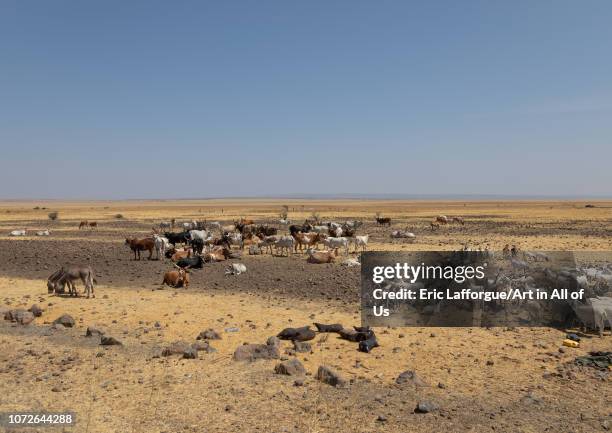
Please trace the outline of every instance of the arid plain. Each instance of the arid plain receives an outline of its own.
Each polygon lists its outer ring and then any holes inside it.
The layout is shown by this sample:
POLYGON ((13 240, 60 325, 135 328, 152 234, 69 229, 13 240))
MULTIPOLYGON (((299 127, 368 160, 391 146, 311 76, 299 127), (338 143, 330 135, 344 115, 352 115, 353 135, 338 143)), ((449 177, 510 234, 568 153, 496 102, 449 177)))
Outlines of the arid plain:
POLYGON ((0 320, 0 411, 75 411, 77 425, 63 428, 43 427, 39 431, 110 432, 487 432, 591 432, 612 429, 610 373, 573 365, 574 358, 593 350, 612 350, 612 335, 585 335, 580 348, 560 349, 565 332, 546 328, 412 328, 376 329, 380 345, 370 353, 357 352, 355 344, 331 334, 314 338, 311 352, 294 353, 290 342, 282 342, 281 357, 300 359, 307 373, 302 379, 274 373, 279 360, 233 361, 232 354, 242 343, 262 343, 285 327, 311 325, 315 322, 359 325, 359 268, 347 268, 338 263, 317 265, 307 263, 304 254, 282 257, 244 255, 240 260, 249 270, 240 276, 224 276, 225 263, 206 264, 202 270, 193 271, 189 289, 161 287, 162 274, 173 267, 169 261, 134 261, 124 238, 147 236, 160 221, 208 220, 228 224, 241 217, 276 226, 284 204, 292 221, 300 223, 314 214, 329 221, 364 220, 358 234, 370 234, 369 250, 450 250, 464 247, 500 250, 507 244, 531 250, 612 251, 612 201, 500 201, 250 200, 123 201, 105 202, 0 202, 0 305, 4 310, 39 305, 44 313, 27 326, 0 320), (48 295, 46 278, 66 262, 92 265, 97 281, 95 299, 48 295), (222 337, 209 343, 216 351, 200 351, 197 359, 159 355, 163 348, 176 341, 195 342, 197 334, 211 327, 222 337), (332 367, 349 382, 346 387, 336 388, 314 379, 320 365, 332 367), (85 337, 87 327, 96 326, 123 343, 119 346, 100 346, 99 337, 85 337), (430 222, 440 214, 463 217, 465 225, 453 224, 431 231, 430 222), (417 236, 413 243, 390 240, 390 231, 407 229, 417 236), (62 314, 70 314, 77 322, 70 329, 51 325, 62 314), (397 385, 396 377, 408 369, 416 372, 420 380, 397 385), (413 412, 419 401, 433 402, 439 409, 423 415, 413 412), (376 213, 392 219, 391 228, 375 225, 376 213), (80 220, 96 221, 99 228, 78 230, 80 220), (10 230, 27 229, 27 237, 8 237, 10 230), (50 229, 49 237, 29 236, 36 230, 50 229), (57 221, 48 219, 49 212, 59 212, 57 221))

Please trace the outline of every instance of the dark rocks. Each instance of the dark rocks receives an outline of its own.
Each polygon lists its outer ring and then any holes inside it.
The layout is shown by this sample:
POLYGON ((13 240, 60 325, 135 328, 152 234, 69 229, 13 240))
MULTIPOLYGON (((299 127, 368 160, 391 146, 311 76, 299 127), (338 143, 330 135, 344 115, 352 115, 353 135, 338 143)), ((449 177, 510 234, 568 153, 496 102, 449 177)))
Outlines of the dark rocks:
POLYGON ((204 341, 197 341, 191 345, 191 347, 198 351, 203 351, 207 353, 212 353, 216 352, 216 349, 211 346, 208 342, 204 341))
POLYGON ((251 362, 260 359, 280 359, 280 354, 279 347, 274 345, 264 344, 244 344, 246 345, 239 346, 234 353, 233 359, 237 361, 247 361, 251 362))
POLYGON ((333 332, 331 333, 336 333, 340 332, 343 328, 344 327, 340 324, 325 324, 317 323, 315 322, 314 324, 319 332, 324 332, 328 333, 333 332))
POLYGON ((111 336, 101 336, 100 345, 104 346, 121 345, 123 344, 120 341, 115 338, 111 336))
POLYGON ((38 304, 34 304, 27 310, 30 312, 36 317, 38 317, 42 316, 43 311, 40 306, 36 305, 38 304))
POLYGON ((164 348, 161 353, 162 356, 168 356, 180 354, 183 354, 190 346, 187 342, 183 341, 175 341, 169 345, 164 348))
POLYGON ((183 358, 186 359, 194 359, 198 358, 198 350, 192 346, 184 350, 183 354, 183 358))
POLYGON ((372 335, 366 340, 360 341, 359 343, 358 350, 362 352, 368 353, 374 348, 379 346, 376 337, 372 331, 372 335))
POLYGON ((396 384, 411 384, 417 387, 425 387, 429 385, 424 381, 412 370, 407 370, 409 371, 405 371, 398 376, 396 380, 396 384))
POLYGON ((313 350, 310 343, 294 340, 293 343, 295 352, 300 353, 309 353, 313 350))
POLYGON ((266 342, 267 345, 275 346, 280 348, 281 342, 279 338, 274 336, 272 336, 268 338, 266 342))
POLYGON ((346 380, 338 373, 329 367, 325 366, 320 366, 318 370, 316 375, 316 379, 324 383, 337 387, 342 387, 346 385, 346 380))
POLYGON ((306 372, 304 367, 300 361, 296 359, 290 359, 292 360, 285 361, 280 363, 275 366, 275 373, 278 374, 293 376, 298 376, 305 375, 306 372))
POLYGON ((57 324, 61 325, 65 327, 73 327, 75 324, 75 320, 70 315, 66 314, 64 314, 56 319, 53 323, 53 324, 57 324))
POLYGON ((370 338, 373 334, 373 332, 369 330, 358 330, 347 328, 340 330, 339 333, 341 338, 352 342, 358 342, 366 340, 370 338))
POLYGON ((85 336, 87 337, 100 336, 100 337, 104 335, 105 333, 104 331, 99 328, 97 328, 92 326, 88 326, 86 332, 85 336))
POLYGON ((203 331, 198 335, 196 339, 199 340, 219 340, 222 338, 220 334, 211 328, 210 328, 203 331))
POLYGON ((314 339, 316 335, 314 331, 310 329, 310 325, 298 328, 286 328, 281 331, 277 336, 279 338, 285 340, 304 341, 308 341, 314 339))
POLYGON ((34 319, 34 314, 30 312, 23 309, 16 309, 5 312, 4 319, 24 325, 31 323, 34 319))
POLYGON ((419 402, 418 402, 414 412, 423 414, 428 413, 439 410, 439 406, 435 403, 431 401, 421 401, 419 402))

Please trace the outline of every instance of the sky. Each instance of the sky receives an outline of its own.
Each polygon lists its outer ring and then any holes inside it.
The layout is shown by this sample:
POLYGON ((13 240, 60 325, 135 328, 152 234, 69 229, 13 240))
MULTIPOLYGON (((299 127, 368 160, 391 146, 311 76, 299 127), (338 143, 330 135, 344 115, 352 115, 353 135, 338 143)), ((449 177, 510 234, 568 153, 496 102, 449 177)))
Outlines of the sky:
POLYGON ((423 1, 109 1, 104 2, 5 0, 0 2, 0 199, 56 198, 77 199, 181 198, 354 194, 569 196, 612 196, 612 2, 607 0, 423 1))

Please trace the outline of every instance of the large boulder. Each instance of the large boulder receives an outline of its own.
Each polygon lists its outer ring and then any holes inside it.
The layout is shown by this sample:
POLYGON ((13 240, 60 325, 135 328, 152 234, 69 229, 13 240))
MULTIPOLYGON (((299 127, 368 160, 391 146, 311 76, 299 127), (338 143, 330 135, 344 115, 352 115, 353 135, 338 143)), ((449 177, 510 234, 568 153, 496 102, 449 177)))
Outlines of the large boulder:
POLYGON ((43 312, 42 308, 38 305, 37 304, 33 304, 28 310, 30 312, 36 317, 40 317, 41 316, 43 312))
POLYGON ((115 338, 111 336, 101 336, 100 345, 106 346, 117 345, 122 345, 122 343, 118 340, 115 338))
POLYGON ((221 335, 218 332, 211 328, 210 328, 203 331, 197 336, 197 340, 217 340, 221 339, 221 335))
POLYGON ((429 386, 421 377, 417 375, 415 371, 407 370, 400 374, 396 379, 396 384, 402 385, 403 384, 409 384, 413 385, 417 387, 424 387, 429 386))

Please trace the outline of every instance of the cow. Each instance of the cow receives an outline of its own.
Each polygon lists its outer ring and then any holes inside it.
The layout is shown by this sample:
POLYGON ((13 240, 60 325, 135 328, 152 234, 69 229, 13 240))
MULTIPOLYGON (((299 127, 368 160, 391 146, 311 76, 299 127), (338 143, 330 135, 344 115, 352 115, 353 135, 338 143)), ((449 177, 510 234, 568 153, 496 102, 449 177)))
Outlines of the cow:
POLYGON ((282 218, 278 220, 279 225, 289 225, 291 221, 287 218, 282 218))
POLYGON ((435 218, 435 222, 436 222, 441 225, 445 225, 449 223, 449 220, 447 216, 444 215, 440 215, 435 218))
POLYGON ((438 222, 432 221, 430 224, 431 230, 433 231, 440 228, 440 224, 438 222))
POLYGON ((308 233, 312 231, 313 225, 309 224, 310 223, 306 223, 302 225, 292 225, 289 227, 289 231, 292 236, 297 233, 300 232, 304 233, 308 233))
POLYGON ((297 252, 299 246, 300 253, 303 249, 304 244, 307 248, 312 246, 316 247, 318 243, 322 241, 322 236, 318 233, 311 232, 309 233, 297 233, 293 236, 295 240, 295 252, 297 252))
POLYGON ((141 258, 141 251, 148 251, 149 255, 148 260, 151 260, 153 252, 155 246, 155 242, 153 238, 146 238, 142 239, 132 238, 133 239, 127 238, 125 240, 125 245, 128 245, 134 254, 134 260, 138 259, 139 261, 141 258))
POLYGON ((220 246, 216 246, 206 253, 203 256, 205 262, 214 262, 223 261, 229 258, 232 258, 232 252, 226 247, 220 246))
POLYGON ((247 269, 245 265, 241 263, 233 263, 225 269, 225 275, 241 275, 239 274, 244 273, 248 270, 247 269))
POLYGON ((48 236, 50 235, 50 231, 47 229, 45 230, 36 232, 36 236, 48 236))
POLYGON ((253 219, 239 218, 241 219, 237 222, 244 225, 253 225, 255 223, 253 219))
POLYGON ((205 240, 210 236, 206 230, 190 230, 188 239, 191 240, 200 239, 204 241, 205 240))
POLYGON ((458 223, 462 225, 466 224, 465 223, 463 218, 462 217, 454 216, 456 217, 452 217, 451 220, 454 223, 458 223))
POLYGON ((242 249, 244 249, 244 246, 249 246, 253 245, 258 246, 261 242, 261 238, 255 235, 249 235, 243 242, 242 249))
POLYGON ((391 224, 391 218, 387 217, 376 217, 376 221, 378 225, 382 225, 383 226, 385 225, 390 226, 391 224))
POLYGON ((177 261, 176 265, 181 268, 193 268, 200 269, 203 267, 204 261, 201 255, 196 255, 189 257, 183 258, 177 261))
POLYGON ((159 227, 160 231, 167 231, 171 230, 172 225, 170 222, 162 221, 159 223, 159 227))
POLYGON ((316 233, 323 234, 327 234, 329 230, 330 230, 328 226, 324 225, 317 225, 312 227, 312 231, 316 233))
POLYGON ((154 243, 155 249, 157 256, 157 260, 161 260, 164 255, 165 257, 165 252, 170 248, 170 244, 167 238, 158 235, 154 235, 154 243))
POLYGON ((243 240, 243 238, 241 233, 224 233, 223 238, 223 239, 228 245, 230 249, 232 245, 238 245, 242 250, 244 245, 243 240))
POLYGON ((358 220, 354 220, 350 221, 351 220, 348 220, 342 225, 347 228, 355 229, 355 230, 362 226, 363 222, 358 220))
POLYGON ((309 256, 307 260, 308 263, 319 264, 329 263, 333 263, 337 255, 337 251, 318 251, 311 249, 307 251, 309 256))
POLYGON ((176 262, 184 258, 186 258, 191 257, 192 253, 192 251, 189 247, 181 250, 175 250, 170 258, 173 262, 176 262))
POLYGON ((219 222, 215 221, 207 223, 208 228, 211 230, 221 230, 221 225, 219 222))
POLYGON ((84 265, 68 265, 64 266, 49 277, 47 284, 49 294, 54 293, 64 293, 66 284, 68 287, 69 291, 72 296, 78 296, 75 284, 75 281, 79 279, 83 282, 88 299, 91 295, 95 299, 94 287, 94 283, 96 283, 93 270, 90 266, 84 265))
POLYGON ((89 228, 91 229, 95 229, 93 228, 97 229, 98 225, 99 224, 95 221, 91 221, 90 223, 89 221, 89 228))
POLYGON ((394 230, 389 236, 393 239, 406 239, 411 242, 413 242, 416 240, 416 236, 412 232, 408 232, 408 231, 407 227, 405 230, 394 230))
POLYGON ((334 237, 340 237, 343 235, 343 231, 342 227, 330 227, 329 226, 328 231, 329 236, 334 237))
POLYGON ((278 229, 274 227, 272 227, 265 225, 261 225, 256 227, 254 232, 258 237, 262 238, 266 236, 270 236, 277 235, 278 231, 278 229))
POLYGON ((293 251, 295 244, 295 239, 291 236, 281 236, 274 244, 277 256, 280 249, 280 254, 281 256, 286 249, 288 257, 293 251))
POLYGON ((171 287, 177 288, 182 287, 188 288, 189 284, 189 279, 188 270, 179 267, 175 265, 176 270, 167 271, 164 275, 163 280, 161 284, 163 285, 165 284, 171 287))
POLYGON ((369 239, 369 235, 364 235, 360 236, 356 236, 353 238, 349 238, 350 242, 354 244, 355 252, 357 252, 358 248, 361 247, 362 251, 366 251, 369 239))
POLYGON ((258 246, 261 248, 266 248, 272 255, 272 248, 275 244, 275 243, 282 237, 278 235, 275 235, 271 236, 267 236, 262 239, 258 246))
POLYGON ((332 250, 339 248, 343 248, 347 256, 349 252, 349 242, 347 238, 343 237, 329 237, 322 240, 322 243, 327 247, 332 250))
POLYGON ((9 233, 9 236, 26 236, 26 232, 27 233, 25 229, 21 229, 23 230, 14 230, 9 233))
POLYGON ((83 228, 87 228, 88 226, 88 221, 86 220, 82 220, 79 225, 79 230, 81 230, 83 228))
POLYGON ((164 233, 164 237, 166 237, 170 243, 174 246, 178 243, 182 243, 184 244, 188 242, 189 240, 189 233, 188 231, 184 231, 179 233, 167 232, 164 233))

